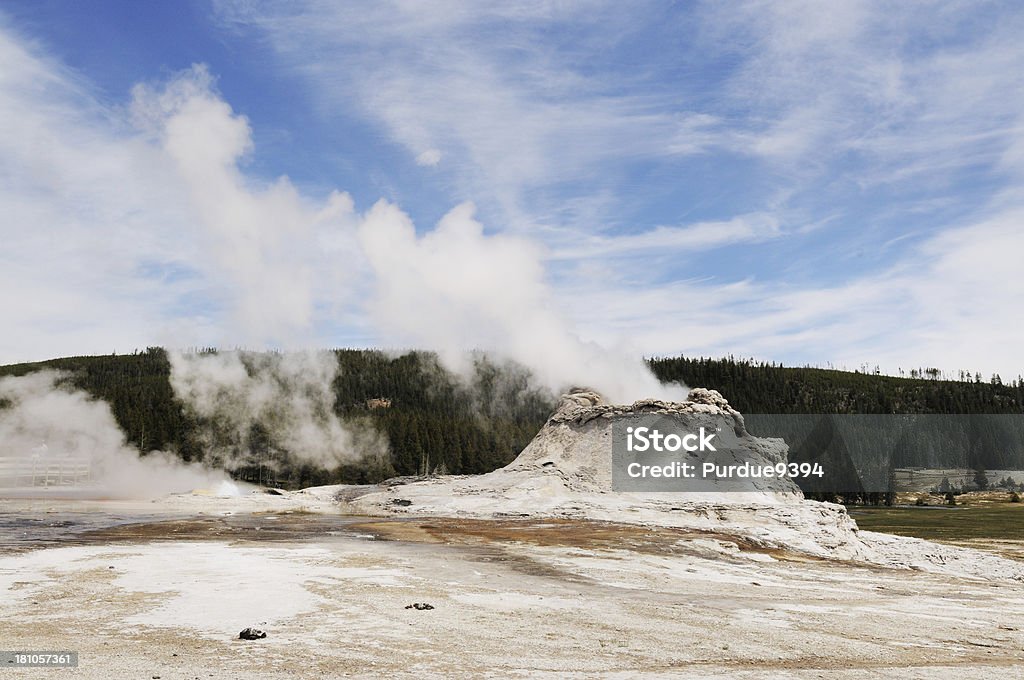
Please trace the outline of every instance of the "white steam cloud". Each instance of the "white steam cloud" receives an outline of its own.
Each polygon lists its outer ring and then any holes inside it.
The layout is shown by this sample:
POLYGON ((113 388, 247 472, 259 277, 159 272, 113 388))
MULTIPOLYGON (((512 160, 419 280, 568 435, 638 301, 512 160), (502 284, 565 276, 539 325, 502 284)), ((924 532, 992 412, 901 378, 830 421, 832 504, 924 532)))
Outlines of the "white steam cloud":
MULTIPOLYGON (((325 344, 312 332, 328 318, 357 317, 365 303, 384 343, 436 350, 445 366, 468 378, 474 362, 470 350, 483 350, 529 368, 536 384, 555 392, 577 385, 592 386, 618 402, 646 397, 683 398, 685 388, 660 385, 640 358, 582 342, 551 305, 551 293, 544 281, 543 254, 526 239, 486 235, 468 203, 456 207, 430 232, 419 236, 407 214, 383 200, 362 216, 346 194, 334 192, 321 202, 306 198, 286 177, 269 184, 254 183, 239 167, 253 145, 249 122, 218 95, 205 67, 195 67, 159 88, 141 85, 134 89, 130 114, 147 152, 168 180, 167 193, 184 197, 181 208, 192 218, 181 225, 184 238, 202 244, 190 266, 204 270, 206 285, 196 291, 208 299, 208 314, 223 321, 222 338, 176 338, 182 344, 210 343, 291 349, 325 344)), ((189 354, 169 351, 175 395, 209 428, 203 433, 207 460, 229 469, 253 463, 293 462, 331 468, 347 461, 387 461, 387 442, 366 425, 342 421, 336 414, 333 384, 339 365, 331 352, 189 354)), ((6 406, 0 413, 0 451, 10 459, 82 459, 110 493, 143 496, 209 485, 224 478, 158 451, 142 457, 127 444, 107 405, 65 385, 56 374, 46 372, 0 381, 6 406)), ((440 153, 432 149, 420 158, 427 166, 440 162, 440 153)))
POLYGON ((227 352, 198 354, 171 353, 171 383, 176 395, 198 416, 208 424, 202 431, 207 460, 229 469, 256 464, 273 467, 283 459, 327 469, 355 460, 372 461, 381 466, 388 458, 387 440, 369 425, 355 422, 342 423, 335 413, 333 384, 339 365, 333 352, 306 352, 278 353, 227 352))
POLYGON ((383 201, 374 206, 359 226, 360 241, 376 276, 376 296, 371 300, 370 312, 389 337, 438 352, 446 366, 464 375, 468 364, 467 348, 480 347, 530 367, 538 383, 557 393, 571 386, 593 386, 615 402, 627 402, 650 397, 681 401, 687 395, 684 386, 661 384, 640 358, 581 341, 551 306, 551 292, 545 284, 541 252, 529 241, 504 235, 487 236, 475 217, 473 204, 463 204, 450 211, 431 232, 419 237, 410 219, 396 207, 383 201))
MULTIPOLYGON (((181 345, 207 343, 291 349, 325 344, 312 331, 340 318, 357 319, 365 303, 384 343, 436 350, 447 368, 468 377, 474 364, 470 350, 482 350, 530 368, 535 384, 556 392, 577 385, 596 388, 618 402, 647 397, 684 398, 685 387, 660 385, 640 358, 580 341, 551 304, 552 295, 544 280, 543 253, 526 239, 486 235, 468 203, 455 208, 430 232, 419 236, 407 214, 383 200, 361 216, 347 195, 335 191, 322 201, 311 201, 285 177, 267 185, 253 182, 239 167, 253 145, 250 124, 217 94, 206 68, 196 66, 161 88, 136 86, 130 111, 147 153, 161 168, 168 194, 183 197, 181 209, 192 218, 181 224, 182 238, 202 245, 187 266, 203 270, 205 285, 195 291, 207 299, 205 314, 223 321, 221 338, 175 337, 181 345)), ((388 460, 387 441, 364 424, 342 421, 336 414, 333 384, 339 364, 331 352, 240 353, 192 354, 170 351, 174 394, 209 428, 203 433, 207 461, 227 468, 285 460, 330 468, 345 462, 388 460)), ((108 496, 144 497, 216 485, 226 477, 159 451, 142 456, 125 441, 108 405, 68 386, 58 373, 42 372, 0 381, 0 453, 20 466, 43 460, 82 461, 108 496)), ((420 159, 427 166, 440 162, 440 153, 432 150, 420 159)))
POLYGON ((141 457, 138 450, 128 445, 107 404, 67 385, 64 375, 51 371, 40 371, 28 375, 0 378, 0 449, 3 453, 5 465, 0 481, 5 487, 17 486, 30 487, 36 491, 44 484, 73 486, 76 494, 104 498, 147 499, 174 492, 223 488, 230 483, 224 473, 184 462, 170 453, 155 451, 141 457))
POLYGON ((351 226, 352 202, 347 195, 334 192, 321 205, 305 199, 286 177, 264 186, 249 182, 238 165, 253 146, 249 122, 212 91, 212 80, 205 68, 197 66, 158 91, 144 85, 134 88, 132 108, 134 119, 160 146, 180 180, 194 218, 195 239, 202 247, 197 265, 207 271, 212 299, 224 309, 225 340, 235 346, 291 347, 308 344, 315 306, 325 300, 341 304, 353 270, 347 254, 355 249, 351 226))
MULTIPOLYGON (((470 350, 483 350, 530 368, 536 384, 556 393, 572 386, 594 387, 616 402, 648 397, 684 399, 685 387, 662 385, 639 357, 581 341, 551 305, 551 291, 544 282, 543 253, 526 239, 486 235, 468 203, 454 208, 432 232, 419 237, 408 215, 383 200, 364 215, 358 215, 349 196, 335 192, 321 205, 309 201, 284 177, 265 187, 250 182, 238 166, 253 144, 250 124, 216 93, 207 70, 197 66, 159 90, 144 86, 135 88, 132 109, 135 118, 159 144, 182 181, 203 241, 207 244, 205 268, 210 281, 221 282, 231 319, 224 342, 285 348, 318 344, 312 333, 317 314, 349 313, 362 299, 386 344, 437 350, 445 366, 463 377, 471 372, 470 350)), ((367 442, 363 429, 339 421, 333 413, 333 355, 302 353, 243 362, 239 354, 189 355, 172 352, 172 386, 186 405, 209 422, 221 424, 209 441, 234 431, 231 442, 214 447, 225 461, 246 459, 250 431, 255 423, 271 422, 276 447, 293 452, 297 460, 326 466, 367 455, 380 456, 381 439, 367 442)))
MULTIPOLYGON (((132 108, 136 120, 156 138, 181 179, 199 230, 198 239, 207 246, 203 264, 211 280, 222 284, 228 341, 264 347, 292 347, 313 342, 310 331, 316 303, 328 296, 337 305, 344 296, 346 268, 328 258, 352 250, 350 220, 353 214, 351 198, 334 192, 321 207, 306 201, 285 177, 268 186, 251 186, 237 165, 252 146, 249 122, 214 93, 209 73, 197 66, 159 91, 145 86, 135 87, 132 108)), ((339 365, 331 352, 243 353, 187 353, 170 350, 171 384, 176 395, 199 420, 207 460, 229 469, 256 464, 273 467, 284 461, 332 469, 345 462, 387 459, 387 441, 366 424, 343 421, 336 416, 333 383, 339 365)))

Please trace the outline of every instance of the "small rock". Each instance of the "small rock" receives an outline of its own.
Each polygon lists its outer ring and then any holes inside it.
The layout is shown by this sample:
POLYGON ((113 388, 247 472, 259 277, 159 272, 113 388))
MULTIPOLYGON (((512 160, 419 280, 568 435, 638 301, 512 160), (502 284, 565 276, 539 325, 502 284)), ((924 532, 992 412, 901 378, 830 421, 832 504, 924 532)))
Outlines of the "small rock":
POLYGON ((426 603, 412 603, 414 604, 407 605, 404 609, 426 610, 430 610, 435 609, 433 605, 426 603))
POLYGON ((251 627, 247 627, 239 633, 239 639, 248 640, 254 640, 266 638, 267 634, 261 629, 251 627))

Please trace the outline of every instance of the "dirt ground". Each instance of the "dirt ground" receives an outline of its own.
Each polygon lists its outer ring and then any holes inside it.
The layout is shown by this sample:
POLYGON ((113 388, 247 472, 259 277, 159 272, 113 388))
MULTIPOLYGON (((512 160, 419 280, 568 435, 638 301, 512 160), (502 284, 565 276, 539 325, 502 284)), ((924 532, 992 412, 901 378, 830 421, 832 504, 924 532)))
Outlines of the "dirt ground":
POLYGON ((5 669, 10 677, 126 678, 485 677, 753 677, 813 678, 1024 677, 1024 595, 1021 584, 863 566, 765 550, 727 536, 675 529, 572 520, 381 519, 290 513, 240 514, 164 519, 87 529, 42 548, 23 540, 0 555, 0 649, 78 650, 81 661, 78 669, 5 669), (249 642, 236 639, 246 625, 265 629, 267 639, 249 642), (431 603, 429 611, 406 608, 413 603, 431 603))

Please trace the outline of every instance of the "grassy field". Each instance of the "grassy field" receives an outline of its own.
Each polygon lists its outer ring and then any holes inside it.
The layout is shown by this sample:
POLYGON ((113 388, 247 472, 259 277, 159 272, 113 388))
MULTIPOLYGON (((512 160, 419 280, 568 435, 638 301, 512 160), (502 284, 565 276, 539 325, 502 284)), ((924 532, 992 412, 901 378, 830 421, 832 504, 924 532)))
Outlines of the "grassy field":
POLYGON ((977 502, 958 506, 851 508, 850 514, 862 529, 947 542, 962 542, 980 539, 1003 541, 1024 541, 1024 503, 992 502, 977 502))

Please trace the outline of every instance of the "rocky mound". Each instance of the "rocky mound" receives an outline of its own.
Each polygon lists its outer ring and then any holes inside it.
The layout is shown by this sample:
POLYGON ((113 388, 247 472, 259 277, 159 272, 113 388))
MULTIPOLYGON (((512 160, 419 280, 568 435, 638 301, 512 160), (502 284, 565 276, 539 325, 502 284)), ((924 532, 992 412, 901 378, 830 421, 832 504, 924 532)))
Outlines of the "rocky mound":
POLYGON ((753 437, 746 429, 742 416, 715 390, 693 389, 684 403, 643 400, 628 406, 607 404, 596 392, 579 391, 568 394, 534 439, 510 465, 480 476, 451 476, 414 480, 395 480, 379 487, 344 487, 335 498, 346 511, 362 514, 466 517, 475 518, 556 517, 693 529, 717 536, 732 536, 747 544, 815 556, 973 576, 1024 579, 1024 571, 1018 564, 976 551, 860 531, 841 505, 806 501, 792 481, 773 480, 750 492, 661 493, 617 492, 612 490, 612 432, 614 423, 644 415, 670 415, 694 427, 709 423, 726 423, 734 434, 733 447, 752 462, 774 463, 787 461, 788 447, 783 440, 753 437))
MULTIPOLYGON (((612 491, 612 425, 616 422, 632 422, 640 416, 665 416, 689 430, 726 428, 730 430, 730 452, 737 463, 745 459, 757 464, 774 464, 787 461, 788 448, 783 440, 753 437, 747 432, 742 415, 730 406, 726 399, 717 391, 699 388, 691 390, 686 402, 668 402, 651 399, 638 401, 631 405, 608 405, 597 392, 583 390, 564 395, 559 406, 538 434, 513 462, 504 468, 504 472, 517 472, 535 475, 557 475, 563 480, 567 489, 583 493, 606 493, 612 491)), ((800 494, 798 487, 791 480, 774 478, 750 484, 752 490, 773 494, 800 494)), ((715 492, 712 497, 703 497, 716 502, 749 502, 751 498, 727 497, 715 492)))
POLYGON ((510 465, 485 475, 440 477, 408 482, 400 481, 367 493, 364 489, 338 497, 349 511, 372 514, 407 514, 457 516, 488 518, 550 516, 683 527, 735 535, 768 547, 787 548, 819 555, 836 555, 852 559, 864 553, 854 525, 841 506, 806 502, 791 481, 756 493, 618 493, 612 491, 611 431, 616 420, 647 414, 671 414, 695 425, 714 419, 730 423, 739 447, 756 460, 773 463, 786 460, 787 448, 782 440, 754 438, 746 431, 742 417, 717 391, 694 388, 685 402, 640 401, 628 406, 607 404, 596 392, 578 391, 564 396, 557 410, 523 452, 510 465))

